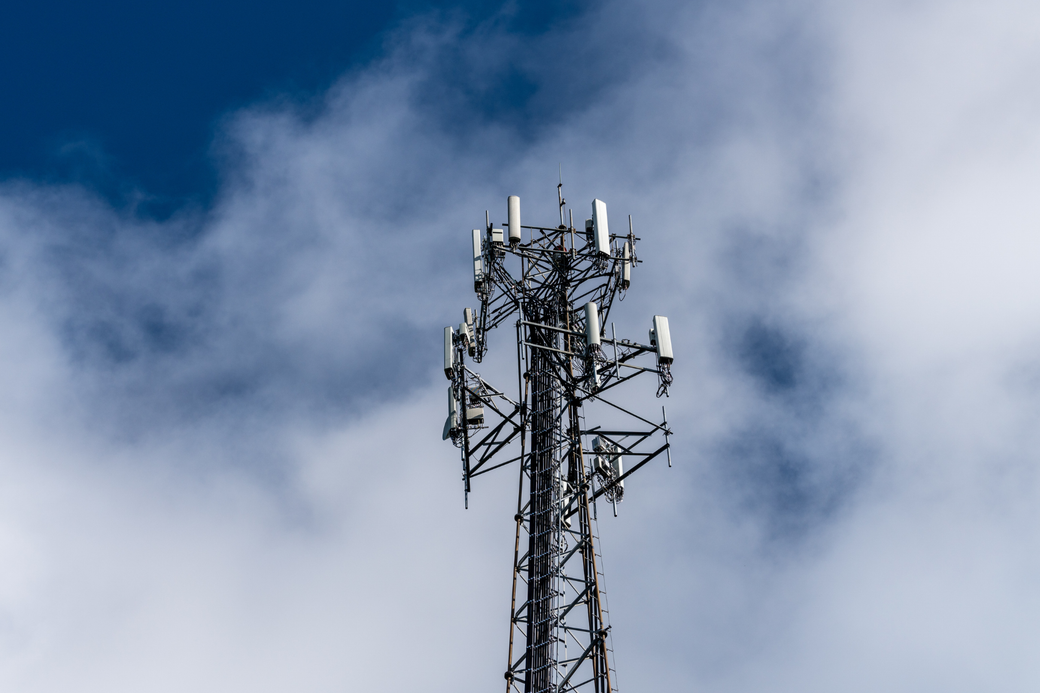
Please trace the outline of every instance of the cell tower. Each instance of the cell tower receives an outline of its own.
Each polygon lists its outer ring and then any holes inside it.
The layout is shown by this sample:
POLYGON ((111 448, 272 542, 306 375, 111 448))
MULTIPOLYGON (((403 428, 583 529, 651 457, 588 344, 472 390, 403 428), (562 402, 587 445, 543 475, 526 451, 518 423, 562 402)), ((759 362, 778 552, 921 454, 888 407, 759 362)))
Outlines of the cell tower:
POLYGON ((668 395, 673 357, 667 317, 653 316, 648 345, 615 338, 613 323, 609 339, 604 334, 615 298, 623 299, 638 259, 630 215, 627 235, 610 234, 605 203, 596 199, 582 230, 574 229, 572 210, 568 215, 561 182, 558 188, 560 226, 521 226, 519 197, 508 196, 506 228, 495 228, 487 213, 485 229, 472 230, 474 287, 480 301, 479 313, 468 307, 457 330, 447 326, 444 333, 444 371, 450 381, 444 437, 461 449, 465 504, 475 477, 517 463, 519 478, 506 690, 527 693, 578 691, 613 693, 617 689, 597 533, 597 499, 609 501, 616 517, 626 478, 664 452, 671 466, 666 408, 658 424, 613 401, 616 387, 646 372, 657 375, 657 396, 668 395), (490 384, 465 364, 467 356, 479 364, 486 354, 489 331, 508 322, 515 325, 517 349, 517 394, 490 384), (612 423, 606 427, 586 425, 585 408, 600 410, 612 423), (654 357, 652 365, 636 365, 642 356, 654 357))

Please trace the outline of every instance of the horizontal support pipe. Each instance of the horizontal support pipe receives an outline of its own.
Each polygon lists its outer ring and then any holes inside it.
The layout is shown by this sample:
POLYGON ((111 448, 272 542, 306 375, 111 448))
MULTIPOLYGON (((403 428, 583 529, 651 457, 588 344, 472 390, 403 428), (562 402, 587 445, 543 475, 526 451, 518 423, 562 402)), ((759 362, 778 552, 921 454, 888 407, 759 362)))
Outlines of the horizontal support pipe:
POLYGON ((584 337, 584 333, 577 331, 567 329, 534 322, 524 320, 520 320, 521 324, 537 327, 575 336, 584 337))
POLYGON ((522 345, 525 346, 551 351, 578 358, 582 357, 584 355, 577 354, 563 350, 552 347, 541 345, 534 344, 526 342, 521 342, 522 345))

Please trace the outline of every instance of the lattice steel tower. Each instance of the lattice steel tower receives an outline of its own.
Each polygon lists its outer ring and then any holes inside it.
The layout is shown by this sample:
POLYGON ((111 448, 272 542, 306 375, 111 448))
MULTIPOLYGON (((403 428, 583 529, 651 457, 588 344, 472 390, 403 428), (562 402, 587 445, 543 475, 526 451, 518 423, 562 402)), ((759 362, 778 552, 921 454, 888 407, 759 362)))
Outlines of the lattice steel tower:
POLYGON ((626 477, 664 452, 671 467, 666 410, 657 424, 608 399, 615 387, 647 372, 657 375, 657 397, 668 394, 672 353, 667 317, 653 316, 649 345, 641 344, 603 334, 615 298, 623 299, 638 258, 630 216, 627 235, 610 234, 604 202, 593 200, 591 217, 579 232, 563 197, 562 180, 558 188, 560 225, 555 227, 521 226, 519 197, 509 196, 506 228, 495 228, 487 214, 485 229, 472 231, 474 287, 480 301, 479 313, 467 308, 458 329, 444 328, 444 368, 450 383, 444 436, 461 449, 466 506, 473 478, 517 462, 519 474, 512 601, 506 691, 541 693, 582 690, 609 693, 617 691, 596 526, 598 498, 610 501, 616 516, 626 477), (480 363, 486 354, 488 331, 508 321, 516 325, 518 393, 511 397, 466 366, 466 356, 480 363), (591 405, 600 406, 615 425, 587 427, 583 411, 591 405), (651 367, 635 364, 642 355, 656 358, 651 367))

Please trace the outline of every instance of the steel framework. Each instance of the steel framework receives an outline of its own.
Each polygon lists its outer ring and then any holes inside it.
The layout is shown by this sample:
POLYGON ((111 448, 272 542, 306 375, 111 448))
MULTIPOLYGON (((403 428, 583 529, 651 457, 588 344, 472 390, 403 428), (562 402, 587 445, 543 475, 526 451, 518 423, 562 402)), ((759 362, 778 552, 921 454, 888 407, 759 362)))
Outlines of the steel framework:
POLYGON ((564 199, 562 181, 558 187, 560 225, 555 227, 521 226, 518 198, 510 197, 506 228, 495 228, 486 214, 485 230, 473 230, 474 286, 480 301, 479 313, 467 308, 458 330, 445 328, 445 373, 449 380, 449 412, 443 435, 461 449, 466 508, 473 478, 517 462, 519 475, 506 692, 529 693, 580 691, 611 693, 617 690, 597 530, 597 499, 605 498, 616 516, 626 477, 664 453, 671 467, 668 422, 664 406, 660 424, 640 416, 611 400, 617 386, 647 372, 657 375, 657 397, 668 394, 672 353, 666 317, 654 316, 650 346, 635 342, 601 334, 616 298, 623 299, 633 266, 639 263, 630 216, 627 235, 610 235, 604 204, 597 199, 583 233, 576 230, 564 199), (466 356, 480 363, 486 354, 489 331, 510 321, 515 324, 517 348, 517 393, 513 398, 466 366, 466 356), (622 426, 586 426, 583 410, 590 403, 603 403, 622 426), (653 366, 636 365, 643 356, 657 356, 653 366))

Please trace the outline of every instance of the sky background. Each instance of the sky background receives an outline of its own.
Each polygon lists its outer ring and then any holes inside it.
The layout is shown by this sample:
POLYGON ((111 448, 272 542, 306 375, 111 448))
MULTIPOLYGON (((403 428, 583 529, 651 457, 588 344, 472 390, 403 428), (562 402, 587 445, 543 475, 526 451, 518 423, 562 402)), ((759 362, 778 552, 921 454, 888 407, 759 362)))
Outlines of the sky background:
MULTIPOLYGON (((1040 86, 1040 10, 1031 2, 671 2, 560 4, 190 4, 166 12, 125 3, 43 3, 7 11, 0 38, 0 566, 0 689, 16 691, 482 691, 503 685, 516 480, 510 473, 481 477, 464 511, 457 450, 440 441, 446 384, 439 372, 442 329, 473 303, 467 232, 519 194, 527 222, 553 223, 559 166, 576 217, 598 196, 618 219, 633 214, 642 261, 626 300, 611 313, 620 334, 641 340, 654 313, 670 316, 676 355, 670 410, 674 468, 651 464, 629 482, 619 516, 599 525, 620 691, 1035 691, 1040 683, 1040 447, 1040 86)), ((508 334, 495 336, 483 372, 509 372, 508 334)), ((633 383, 630 402, 654 412, 653 383, 633 383)))

